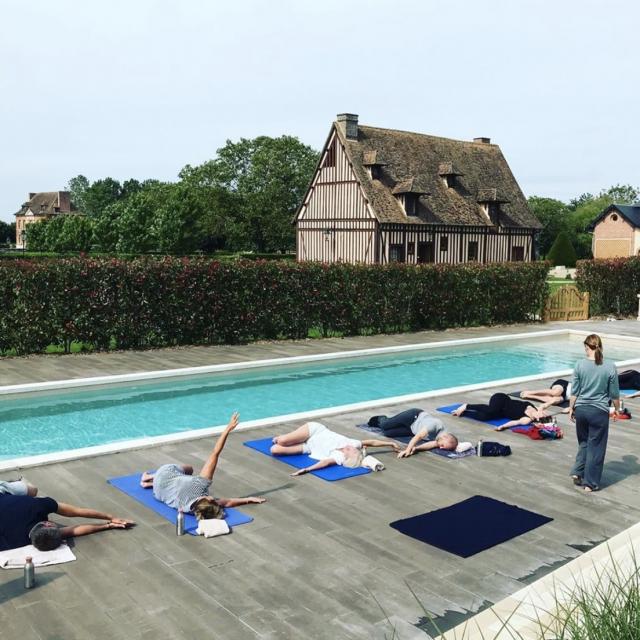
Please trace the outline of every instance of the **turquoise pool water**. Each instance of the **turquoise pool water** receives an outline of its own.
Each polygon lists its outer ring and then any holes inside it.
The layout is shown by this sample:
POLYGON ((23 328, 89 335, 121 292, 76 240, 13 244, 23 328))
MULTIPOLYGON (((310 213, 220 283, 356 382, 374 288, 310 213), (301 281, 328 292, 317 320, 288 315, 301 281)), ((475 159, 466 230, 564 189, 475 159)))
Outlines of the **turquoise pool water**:
MULTIPOLYGON (((126 386, 106 386, 98 390, 57 391, 0 399, 0 459, 47 453, 208 427, 225 423, 234 409, 240 411, 242 420, 251 420, 463 385, 517 377, 571 368, 583 354, 582 340, 561 337, 471 345, 336 360, 253 370, 130 384, 126 386)), ((631 347, 607 347, 607 357, 616 360, 640 357, 640 345, 631 347)))

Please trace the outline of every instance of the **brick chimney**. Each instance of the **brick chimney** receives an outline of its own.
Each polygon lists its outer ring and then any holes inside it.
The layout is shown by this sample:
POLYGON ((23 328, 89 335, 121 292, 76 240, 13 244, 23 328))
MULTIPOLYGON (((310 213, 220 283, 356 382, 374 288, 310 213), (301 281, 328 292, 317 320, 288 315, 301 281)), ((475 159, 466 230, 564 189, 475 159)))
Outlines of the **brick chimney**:
POLYGON ((490 144, 491 143, 491 139, 488 137, 477 137, 472 140, 476 143, 486 144, 490 144))
POLYGON ((346 138, 352 140, 357 140, 358 136, 358 115, 356 114, 343 113, 337 115, 337 123, 346 138))

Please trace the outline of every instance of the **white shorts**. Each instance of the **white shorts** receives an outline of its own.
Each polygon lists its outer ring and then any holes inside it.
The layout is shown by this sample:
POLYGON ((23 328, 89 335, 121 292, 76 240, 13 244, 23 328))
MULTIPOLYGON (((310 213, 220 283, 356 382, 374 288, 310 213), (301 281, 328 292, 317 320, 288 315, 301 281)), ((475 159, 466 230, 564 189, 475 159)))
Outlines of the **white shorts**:
POLYGON ((22 496, 26 496, 28 493, 28 488, 27 483, 21 480, 16 481, 0 481, 0 494, 8 494, 22 496))

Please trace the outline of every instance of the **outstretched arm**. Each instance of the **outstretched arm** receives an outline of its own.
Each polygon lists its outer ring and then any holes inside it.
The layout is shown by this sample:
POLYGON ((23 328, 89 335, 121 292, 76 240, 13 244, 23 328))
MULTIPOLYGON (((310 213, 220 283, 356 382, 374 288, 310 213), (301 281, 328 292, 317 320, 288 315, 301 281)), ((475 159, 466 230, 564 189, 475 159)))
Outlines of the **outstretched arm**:
POLYGON ((290 474, 291 477, 295 477, 303 475, 311 472, 317 470, 330 466, 337 464, 333 458, 327 458, 320 461, 308 467, 300 469, 295 472, 290 474))
POLYGON ((239 419, 239 415, 236 411, 232 416, 227 426, 218 439, 208 459, 202 468, 199 475, 209 480, 212 480, 218 461, 220 455, 226 443, 228 436, 234 428, 238 425, 239 419))
POLYGON ((64 539, 83 536, 111 529, 126 529, 132 526, 134 523, 127 521, 121 521, 117 519, 114 519, 109 522, 94 524, 90 524, 74 525, 61 528, 61 534, 64 539))
POLYGON ((388 440, 371 439, 362 440, 362 445, 368 447, 376 448, 377 447, 388 447, 392 448, 396 452, 400 451, 400 447, 398 443, 394 441, 388 440))
POLYGON ((418 445, 418 442, 427 436, 427 430, 422 430, 412 438, 404 450, 399 453, 397 457, 400 458, 412 456, 415 451, 422 450, 428 450, 437 448, 438 444, 434 441, 425 442, 424 444, 418 445))
MULTIPOLYGON (((59 502, 58 507, 57 514, 68 517, 76 517, 100 519, 109 522, 98 525, 80 525, 63 528, 66 529, 73 529, 79 527, 93 527, 116 528, 126 528, 133 525, 134 521, 115 517, 108 513, 98 511, 90 509, 77 507, 69 504, 59 502), (104 525, 113 525, 109 527, 104 527, 104 525)), ((86 535, 94 530, 83 533, 72 533, 69 535, 86 535)), ((95 530, 104 530, 99 528, 95 530)))
POLYGON ((220 506, 225 507, 234 507, 243 505, 248 504, 260 504, 266 502, 266 499, 262 497, 258 497, 250 496, 251 497, 237 498, 217 498, 216 501, 220 506))

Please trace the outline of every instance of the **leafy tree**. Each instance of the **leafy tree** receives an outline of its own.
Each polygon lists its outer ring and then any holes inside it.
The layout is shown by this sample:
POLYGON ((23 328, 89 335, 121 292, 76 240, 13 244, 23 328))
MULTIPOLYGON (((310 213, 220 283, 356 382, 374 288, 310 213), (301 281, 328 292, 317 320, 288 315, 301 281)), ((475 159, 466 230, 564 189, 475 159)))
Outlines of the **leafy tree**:
POLYGON ((570 235, 575 246, 578 258, 591 258, 592 233, 586 230, 602 211, 612 204, 632 204, 638 200, 639 193, 637 188, 627 185, 616 185, 608 189, 603 190, 596 196, 589 194, 583 194, 579 198, 572 200, 569 206, 570 211, 568 218, 570 235))
POLYGON ((27 248, 31 251, 47 251, 46 234, 47 220, 41 220, 37 222, 29 224, 25 227, 25 243, 27 248))
POLYGON ((90 186, 89 180, 82 174, 70 179, 66 188, 70 193, 70 199, 73 206, 78 210, 86 214, 86 208, 85 195, 90 186))
POLYGON ((543 228, 537 235, 537 251, 539 256, 546 256, 555 240, 560 232, 566 230, 568 226, 568 216, 569 210, 566 204, 559 200, 543 197, 533 196, 528 199, 528 203, 533 213, 543 226, 543 228))
POLYGON ((127 253, 143 253, 154 251, 157 247, 157 240, 154 234, 153 225, 158 206, 157 198, 158 192, 158 187, 151 189, 145 189, 135 193, 126 200, 119 202, 117 207, 113 207, 119 212, 115 223, 118 239, 115 247, 117 251, 127 253))
POLYGON ((98 217, 103 213, 107 206, 116 202, 122 198, 122 187, 118 181, 108 177, 94 182, 83 193, 84 213, 93 217, 98 217))
POLYGON ((312 175, 318 156, 317 152, 294 137, 284 136, 273 138, 263 136, 251 140, 243 139, 236 143, 229 141, 218 152, 217 158, 199 167, 185 167, 179 177, 185 182, 207 188, 201 194, 211 203, 217 205, 216 209, 208 213, 207 228, 222 231, 233 248, 266 251, 290 250, 295 244, 295 235, 291 219, 304 194, 312 175), (227 192, 226 198, 219 193, 220 188, 227 192))
POLYGON ((64 220, 60 237, 60 247, 57 251, 81 251, 86 252, 90 250, 93 236, 93 227, 92 220, 86 216, 82 215, 68 215, 59 217, 64 220))
POLYGON ((556 238, 551 248, 546 257, 555 266, 561 265, 571 268, 575 267, 577 259, 576 252, 566 231, 561 231, 556 238))
POLYGON ((14 243, 16 239, 16 223, 7 223, 0 220, 0 244, 4 243, 9 244, 14 243))

